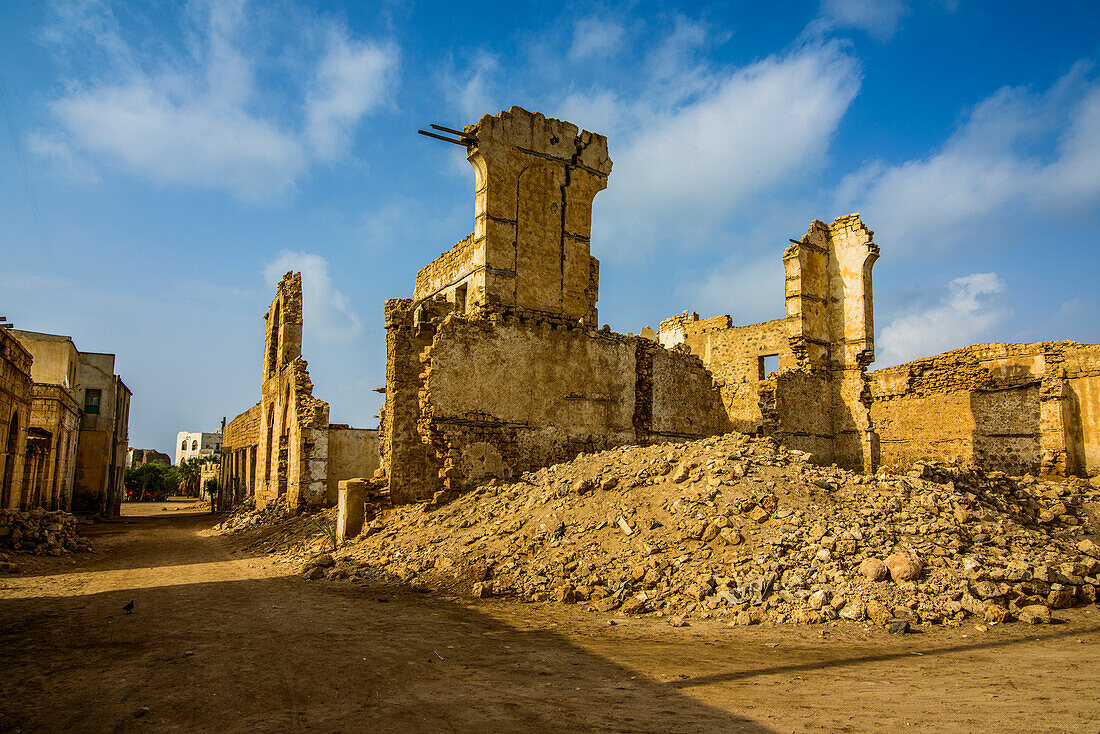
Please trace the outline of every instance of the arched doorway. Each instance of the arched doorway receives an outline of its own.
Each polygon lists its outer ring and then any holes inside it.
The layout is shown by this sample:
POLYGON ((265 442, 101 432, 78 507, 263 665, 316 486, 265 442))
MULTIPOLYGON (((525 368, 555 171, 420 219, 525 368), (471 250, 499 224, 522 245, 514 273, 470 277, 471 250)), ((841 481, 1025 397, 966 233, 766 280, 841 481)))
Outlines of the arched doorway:
POLYGON ((15 455, 18 443, 18 432, 19 428, 18 417, 18 412, 14 412, 9 421, 5 452, 6 450, 2 484, 0 488, 0 508, 8 508, 11 502, 12 486, 14 474, 15 455))

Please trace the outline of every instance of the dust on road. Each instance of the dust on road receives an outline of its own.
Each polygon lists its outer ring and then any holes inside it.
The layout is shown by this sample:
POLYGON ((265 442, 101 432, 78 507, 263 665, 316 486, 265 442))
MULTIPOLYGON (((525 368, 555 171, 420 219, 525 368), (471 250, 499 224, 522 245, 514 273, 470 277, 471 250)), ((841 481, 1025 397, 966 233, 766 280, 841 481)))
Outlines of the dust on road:
POLYGON ((384 585, 305 581, 274 558, 241 552, 230 537, 199 534, 217 521, 197 504, 133 505, 124 521, 87 528, 96 553, 52 558, 21 557, 26 573, 0 579, 0 731, 51 732, 334 731, 591 731, 612 732, 949 731, 997 727, 1026 731, 1096 731, 1100 713, 1095 694, 1100 658, 1100 616, 1094 607, 1058 612, 1065 623, 1042 628, 1015 624, 980 633, 972 626, 898 636, 848 623, 822 627, 731 627, 705 621, 675 629, 657 620, 591 614, 558 605, 468 600, 384 585))

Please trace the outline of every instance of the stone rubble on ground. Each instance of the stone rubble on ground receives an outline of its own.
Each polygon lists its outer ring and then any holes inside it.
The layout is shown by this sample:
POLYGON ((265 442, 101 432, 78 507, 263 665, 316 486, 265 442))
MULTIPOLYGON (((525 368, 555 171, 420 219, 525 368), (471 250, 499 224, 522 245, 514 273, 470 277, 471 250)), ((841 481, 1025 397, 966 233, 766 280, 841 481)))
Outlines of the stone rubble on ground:
MULTIPOLYGON (((733 624, 828 622, 840 618, 905 632, 913 625, 958 625, 971 616, 985 622, 1050 622, 1050 610, 1096 602, 1100 564, 1096 510, 1100 489, 1083 479, 1048 480, 921 462, 904 474, 865 475, 809 463, 807 454, 778 447, 772 439, 729 434, 696 442, 615 448, 525 474, 514 484, 491 482, 448 503, 404 505, 380 511, 361 536, 302 572, 313 578, 394 578, 410 584, 451 588, 477 597, 502 596, 524 601, 578 604, 592 611, 666 615, 674 627, 692 618, 717 618, 733 624)), ((303 559, 322 551, 326 539, 307 533, 300 519, 294 548, 303 559)), ((225 523, 229 527, 252 526, 248 518, 225 523)))
POLYGON ((28 511, 8 509, 0 509, 0 548, 19 551, 58 556, 66 552, 90 550, 90 543, 79 535, 79 519, 69 513, 62 511, 49 511, 39 508, 28 511))

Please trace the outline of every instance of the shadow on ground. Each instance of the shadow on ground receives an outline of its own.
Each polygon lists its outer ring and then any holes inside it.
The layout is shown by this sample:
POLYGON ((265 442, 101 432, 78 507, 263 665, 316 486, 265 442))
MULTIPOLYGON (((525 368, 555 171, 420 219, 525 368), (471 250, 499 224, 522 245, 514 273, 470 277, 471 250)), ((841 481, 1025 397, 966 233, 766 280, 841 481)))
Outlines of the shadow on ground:
POLYGON ((118 591, 75 598, 0 600, 0 649, 4 649, 5 673, 0 683, 0 729, 31 731, 382 731, 704 731, 765 732, 767 727, 713 708, 585 650, 553 632, 519 630, 476 611, 429 596, 385 587, 333 587, 291 577, 118 591), (124 614, 121 607, 132 598, 136 612, 124 614))

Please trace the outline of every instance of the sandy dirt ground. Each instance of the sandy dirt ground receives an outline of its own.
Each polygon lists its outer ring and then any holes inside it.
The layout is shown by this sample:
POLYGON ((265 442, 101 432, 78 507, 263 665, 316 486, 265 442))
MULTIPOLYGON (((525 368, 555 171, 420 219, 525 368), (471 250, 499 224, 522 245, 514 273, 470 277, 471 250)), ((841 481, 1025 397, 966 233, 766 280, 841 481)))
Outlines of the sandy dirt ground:
POLYGON ((735 627, 699 622, 676 629, 658 620, 588 613, 574 607, 459 598, 376 584, 303 580, 274 557, 247 555, 225 536, 200 535, 216 521, 198 503, 126 504, 123 521, 85 527, 96 552, 47 559, 15 555, 25 572, 0 578, 0 732, 222 732, 357 731, 370 732, 554 732, 1053 731, 1100 732, 1100 612, 1095 607, 1057 612, 1058 624, 1036 627, 1013 624, 980 631, 973 625, 898 636, 856 625, 735 627))

